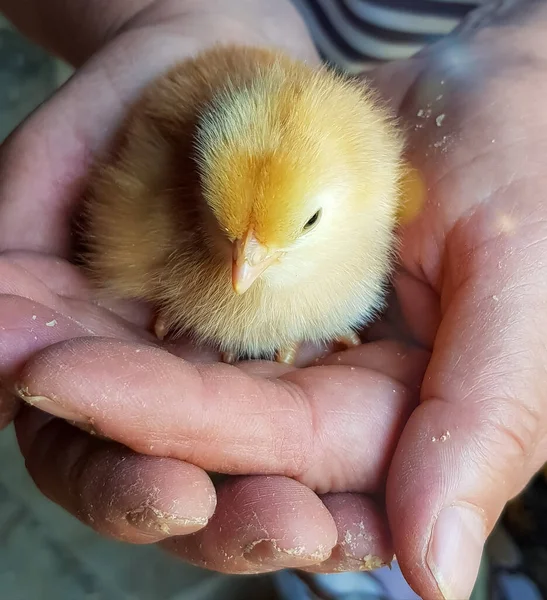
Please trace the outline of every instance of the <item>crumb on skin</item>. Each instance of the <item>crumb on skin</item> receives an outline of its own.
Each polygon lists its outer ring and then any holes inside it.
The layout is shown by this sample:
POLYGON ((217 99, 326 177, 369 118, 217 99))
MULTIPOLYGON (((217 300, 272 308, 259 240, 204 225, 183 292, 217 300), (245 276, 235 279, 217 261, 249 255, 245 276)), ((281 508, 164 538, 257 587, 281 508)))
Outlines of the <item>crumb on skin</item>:
POLYGON ((439 437, 433 436, 431 439, 432 442, 439 442, 443 443, 447 441, 451 437, 450 433, 447 429, 446 431, 442 433, 439 437))
POLYGON ((366 571, 371 571, 386 566, 386 562, 379 557, 370 554, 365 556, 362 560, 362 565, 361 570, 366 571))

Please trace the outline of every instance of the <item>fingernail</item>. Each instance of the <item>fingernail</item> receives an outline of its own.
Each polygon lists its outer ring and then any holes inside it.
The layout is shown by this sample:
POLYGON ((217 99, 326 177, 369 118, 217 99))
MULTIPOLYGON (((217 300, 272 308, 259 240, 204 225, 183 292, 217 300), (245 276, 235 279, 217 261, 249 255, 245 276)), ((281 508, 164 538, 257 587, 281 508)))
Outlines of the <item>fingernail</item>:
POLYGON ((459 505, 444 508, 440 513, 435 524, 427 555, 427 563, 436 581, 440 591, 446 600, 468 600, 473 590, 477 578, 486 537, 484 521, 481 515, 471 507, 459 505))
POLYGON ((388 555, 384 557, 370 553, 370 544, 363 544, 363 537, 358 534, 354 535, 347 531, 344 539, 333 550, 329 562, 337 565, 336 571, 373 571, 383 567, 391 565, 392 555, 388 555))
POLYGON ((28 388, 18 386, 16 389, 17 396, 29 405, 37 408, 54 416, 69 421, 80 422, 84 422, 87 420, 80 415, 78 415, 66 408, 59 403, 52 399, 44 396, 30 394, 28 388))
POLYGON ((329 560, 323 566, 328 568, 323 572, 330 572, 332 566, 332 571, 337 572, 347 572, 374 571, 380 568, 388 566, 391 569, 391 562, 384 559, 382 557, 369 554, 362 556, 355 555, 347 552, 338 545, 333 551, 329 560))
POLYGON ((163 534, 167 536, 174 535, 183 535, 195 532, 201 529, 207 524, 208 520, 206 517, 200 518, 185 518, 166 513, 152 506, 146 506, 129 512, 126 516, 126 520, 133 526, 142 531, 152 531, 163 534))
POLYGON ((326 560, 330 555, 330 550, 325 548, 319 547, 315 552, 311 553, 304 548, 298 547, 287 549, 281 549, 275 540, 259 540, 249 545, 244 554, 244 558, 255 565, 284 568, 293 568, 315 564, 326 560))
POLYGON ((390 563, 386 562, 380 557, 369 554, 361 558, 357 558, 353 557, 353 559, 358 566, 358 570, 363 571, 373 571, 386 566, 390 565, 390 563))

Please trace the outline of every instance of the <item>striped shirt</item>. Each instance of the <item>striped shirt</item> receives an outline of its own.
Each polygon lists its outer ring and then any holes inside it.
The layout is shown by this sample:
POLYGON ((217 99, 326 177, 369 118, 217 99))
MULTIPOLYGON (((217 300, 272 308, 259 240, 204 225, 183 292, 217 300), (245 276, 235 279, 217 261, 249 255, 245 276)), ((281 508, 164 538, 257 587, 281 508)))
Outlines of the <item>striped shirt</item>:
POLYGON ((426 45, 433 43, 452 31, 469 12, 485 0, 292 0, 305 19, 318 49, 325 61, 351 74, 361 72, 381 62, 410 57, 426 45))

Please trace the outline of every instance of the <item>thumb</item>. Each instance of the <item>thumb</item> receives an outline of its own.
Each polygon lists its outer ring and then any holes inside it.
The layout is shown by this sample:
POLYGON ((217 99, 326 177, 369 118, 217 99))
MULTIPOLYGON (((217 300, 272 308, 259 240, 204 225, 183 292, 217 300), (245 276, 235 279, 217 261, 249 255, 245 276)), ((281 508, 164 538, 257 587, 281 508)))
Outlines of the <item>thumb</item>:
MULTIPOLYGON (((531 240, 528 233, 520 241, 513 235, 509 247, 485 245, 468 254, 467 270, 462 256, 448 261, 459 266, 461 274, 450 273, 447 279, 453 283, 452 290, 443 290, 443 318, 435 342, 432 358, 422 386, 422 401, 407 423, 393 460, 387 483, 387 508, 399 564, 410 585, 425 599, 459 600, 469 598, 476 580, 484 544, 507 502, 525 486, 546 458, 545 432, 547 417, 545 396, 547 353, 545 342, 547 315, 544 304, 547 282, 538 277, 534 266, 547 251, 545 240, 531 240)), ((464 241, 460 238, 453 246, 464 248, 464 241)))

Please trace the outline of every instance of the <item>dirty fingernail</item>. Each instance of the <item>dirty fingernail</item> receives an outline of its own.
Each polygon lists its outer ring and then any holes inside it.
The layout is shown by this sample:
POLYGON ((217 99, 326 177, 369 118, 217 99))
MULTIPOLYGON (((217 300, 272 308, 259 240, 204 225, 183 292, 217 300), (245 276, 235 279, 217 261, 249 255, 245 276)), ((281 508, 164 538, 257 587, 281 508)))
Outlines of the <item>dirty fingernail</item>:
POLYGON ((18 397, 31 406, 37 408, 54 416, 68 421, 81 422, 86 422, 85 418, 64 407, 59 403, 52 399, 44 396, 37 395, 33 395, 24 387, 17 387, 16 390, 18 397))
POLYGON ((370 554, 358 557, 347 554, 340 546, 336 546, 327 560, 322 563, 311 566, 309 570, 319 573, 348 572, 358 572, 373 571, 387 566, 391 569, 391 562, 385 560, 381 557, 370 554))
POLYGON ((304 548, 281 549, 275 540, 260 540, 249 545, 244 555, 245 559, 254 564, 262 566, 285 568, 292 568, 316 564, 327 559, 330 554, 330 550, 319 548, 314 552, 310 553, 304 548))
POLYGON ((446 600, 458 599, 465 600, 470 597, 477 578, 486 537, 484 521, 481 515, 473 508, 461 505, 443 508, 437 519, 429 547, 426 560, 441 592, 446 600))
POLYGON ((390 563, 385 561, 381 557, 370 554, 362 557, 356 557, 345 555, 345 561, 340 561, 348 566, 348 570, 369 571, 373 571, 386 566, 390 565, 390 563))
POLYGON ((160 533, 166 536, 185 535, 198 531, 207 525, 208 519, 207 517, 186 518, 166 513, 152 506, 147 506, 129 512, 126 516, 126 520, 134 527, 142 531, 150 531, 156 533, 160 533))

